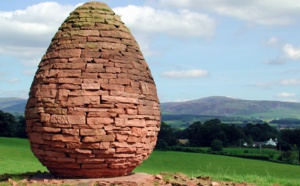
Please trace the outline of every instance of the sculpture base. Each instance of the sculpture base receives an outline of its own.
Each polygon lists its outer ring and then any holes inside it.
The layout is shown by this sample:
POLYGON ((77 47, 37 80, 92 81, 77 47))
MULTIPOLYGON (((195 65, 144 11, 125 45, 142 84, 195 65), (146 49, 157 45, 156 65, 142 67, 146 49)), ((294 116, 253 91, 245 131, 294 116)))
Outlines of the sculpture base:
POLYGON ((30 178, 29 180, 32 184, 33 183, 54 184, 61 185, 101 185, 106 186, 115 185, 126 186, 153 185, 154 177, 154 176, 149 174, 143 173, 133 173, 127 176, 116 177, 112 178, 102 178, 82 179, 63 179, 54 177, 52 174, 48 173, 38 173, 30 178))

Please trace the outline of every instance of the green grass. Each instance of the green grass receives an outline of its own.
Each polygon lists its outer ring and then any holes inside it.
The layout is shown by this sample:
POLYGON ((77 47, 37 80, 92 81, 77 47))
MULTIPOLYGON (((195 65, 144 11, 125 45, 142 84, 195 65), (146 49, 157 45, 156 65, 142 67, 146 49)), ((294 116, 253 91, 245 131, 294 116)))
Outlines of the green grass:
MULTIPOLYGON (((276 163, 232 157, 206 154, 181 152, 163 151, 154 151, 148 159, 141 165, 134 170, 136 172, 143 172, 153 174, 157 174, 161 172, 169 172, 173 173, 177 172, 181 172, 190 176, 209 176, 216 180, 230 181, 254 183, 258 185, 270 185, 274 184, 287 185, 300 185, 300 178, 299 174, 300 170, 300 166, 276 163)), ((4 138, 0 138, 0 177, 4 174, 22 174, 27 172, 46 171, 46 168, 42 166, 34 156, 30 150, 29 144, 26 139, 4 138)))
POLYGON ((268 162, 264 161, 254 160, 232 157, 197 153, 178 152, 166 151, 154 151, 150 157, 141 165, 134 170, 137 172, 144 172, 154 174, 161 172, 181 172, 191 176, 211 176, 214 180, 235 181, 241 182, 244 181, 254 183, 258 185, 268 185, 276 183, 284 185, 300 185, 300 178, 299 174, 300 170, 300 166, 268 162))
POLYGON ((0 174, 8 173, 11 174, 15 174, 36 171, 46 171, 47 169, 39 163, 39 161, 34 156, 30 149, 29 143, 27 139, 7 138, 0 137, 0 174))

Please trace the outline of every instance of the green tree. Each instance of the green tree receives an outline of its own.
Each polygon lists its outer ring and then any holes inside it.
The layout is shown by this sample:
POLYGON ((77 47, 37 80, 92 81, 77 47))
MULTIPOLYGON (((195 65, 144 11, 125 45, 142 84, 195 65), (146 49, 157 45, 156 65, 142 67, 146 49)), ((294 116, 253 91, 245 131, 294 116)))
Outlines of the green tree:
POLYGON ((158 134, 158 139, 157 143, 156 148, 160 149, 165 148, 168 146, 173 146, 177 144, 177 138, 176 140, 174 129, 170 126, 164 122, 161 123, 160 132, 158 134))
POLYGON ((223 150, 223 146, 222 141, 221 141, 217 139, 216 139, 212 141, 211 144, 211 150, 214 151, 222 151, 223 150))

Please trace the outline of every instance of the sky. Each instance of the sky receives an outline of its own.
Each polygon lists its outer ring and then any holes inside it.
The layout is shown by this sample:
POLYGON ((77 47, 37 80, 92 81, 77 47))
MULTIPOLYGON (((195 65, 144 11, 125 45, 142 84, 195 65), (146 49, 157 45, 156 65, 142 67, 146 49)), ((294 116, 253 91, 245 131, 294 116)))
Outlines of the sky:
MULTIPOLYGON (((237 0, 116 0, 104 0, 130 29, 138 43, 154 78, 156 85, 160 102, 173 102, 193 100, 211 96, 225 96, 233 98, 251 100, 270 100, 300 102, 300 0, 249 0, 245 1, 237 0)), ((28 92, 38 65, 52 38, 69 13, 86 1, 76 0, 58 0, 54 1, 32 0, 0 0, 0 97, 11 97, 28 98, 28 92)))

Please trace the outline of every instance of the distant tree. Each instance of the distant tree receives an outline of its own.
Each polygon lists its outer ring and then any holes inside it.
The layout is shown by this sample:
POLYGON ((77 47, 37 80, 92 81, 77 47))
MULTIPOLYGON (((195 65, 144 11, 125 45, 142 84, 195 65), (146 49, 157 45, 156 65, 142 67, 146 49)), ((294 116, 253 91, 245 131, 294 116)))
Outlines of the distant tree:
POLYGON ((27 137, 25 129, 26 128, 26 124, 24 116, 18 116, 18 118, 17 118, 13 115, 9 113, 6 113, 0 110, 0 136, 9 137, 16 137, 25 138, 27 137))
POLYGON ((211 150, 214 151, 222 151, 223 147, 222 141, 221 141, 217 139, 216 139, 212 141, 211 144, 211 150))
POLYGON ((158 134, 158 141, 156 147, 156 148, 168 146, 173 146, 177 144, 177 141, 174 130, 176 130, 169 125, 164 122, 161 123, 160 132, 158 134))

